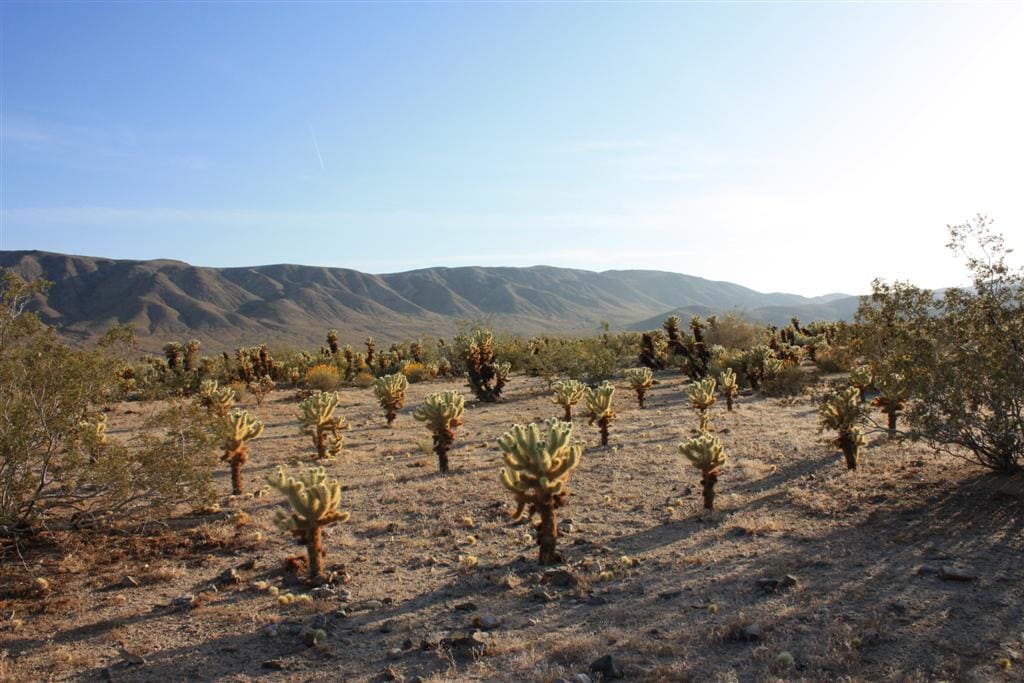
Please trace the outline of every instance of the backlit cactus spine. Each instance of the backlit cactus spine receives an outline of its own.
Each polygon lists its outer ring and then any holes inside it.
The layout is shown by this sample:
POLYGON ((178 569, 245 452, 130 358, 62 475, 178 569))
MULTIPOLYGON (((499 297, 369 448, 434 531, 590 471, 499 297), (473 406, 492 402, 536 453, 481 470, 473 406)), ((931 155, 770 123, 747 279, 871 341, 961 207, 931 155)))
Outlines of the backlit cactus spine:
POLYGON ((705 509, 713 510, 715 494, 714 487, 717 481, 721 467, 725 464, 726 458, 723 447, 717 436, 709 432, 702 432, 701 434, 679 445, 680 453, 689 460, 692 465, 701 471, 702 475, 703 503, 705 509))
POLYGON ((225 451, 221 459, 227 462, 231 468, 232 493, 239 496, 243 493, 242 466, 247 462, 249 454, 247 442, 260 436, 264 429, 264 424, 254 416, 243 410, 236 410, 227 419, 224 447, 225 451))
POLYGON ((538 425, 532 422, 529 426, 516 425, 498 440, 505 464, 501 472, 501 482, 515 497, 517 507, 512 517, 519 520, 527 509, 527 520, 538 514, 540 519, 536 527, 540 564, 554 564, 560 560, 556 549, 558 533, 555 510, 562 506, 568 493, 567 482, 569 475, 578 464, 583 451, 582 446, 573 443, 572 435, 573 423, 551 419, 546 422, 547 436, 542 436, 538 425))
POLYGON ((863 419, 863 409, 860 404, 859 391, 856 386, 851 386, 842 391, 834 393, 820 410, 820 432, 826 428, 835 430, 839 433, 833 443, 842 450, 848 469, 852 470, 857 468, 860 447, 865 443, 859 424, 863 419))
POLYGON ((226 418, 237 397, 235 391, 229 387, 219 387, 217 380, 208 379, 201 382, 198 393, 199 404, 207 409, 208 414, 226 418))
POLYGON ((625 376, 636 393, 639 407, 644 408, 645 397, 647 390, 653 385, 653 373, 650 368, 643 367, 626 370, 625 376))
POLYGON ((609 426, 615 415, 612 406, 612 399, 615 388, 610 382, 606 381, 595 388, 586 388, 585 393, 585 399, 588 410, 589 424, 593 425, 596 422, 600 430, 602 447, 608 445, 609 426))
POLYGON ((580 401, 584 397, 585 388, 583 384, 576 380, 568 380, 564 381, 555 382, 552 387, 553 393, 552 402, 564 408, 564 418, 566 422, 571 421, 572 417, 572 406, 580 401))
POLYGON ((725 399, 727 407, 727 411, 731 412, 733 408, 733 402, 737 395, 739 389, 736 375, 732 368, 728 368, 720 374, 719 390, 725 399))
POLYGON ((336 392, 317 391, 299 404, 299 418, 302 430, 310 434, 319 459, 336 456, 340 452, 343 442, 343 438, 338 431, 347 427, 344 416, 334 416, 334 412, 338 405, 340 397, 336 392))
POLYGON ((858 389, 858 400, 862 402, 865 400, 865 392, 872 384, 874 378, 872 368, 867 365, 862 365, 851 369, 849 376, 849 385, 858 389))
POLYGON ((310 579, 315 579, 323 575, 323 559, 325 555, 322 538, 323 528, 346 521, 351 517, 349 512, 339 510, 340 500, 340 483, 336 480, 328 481, 323 467, 309 468, 297 478, 285 477, 283 469, 279 467, 276 474, 268 479, 270 485, 284 494, 290 506, 290 511, 277 510, 274 520, 279 528, 292 534, 296 540, 306 546, 310 579))
POLYGON ((710 415, 709 410, 717 401, 715 393, 717 383, 715 379, 710 376, 692 384, 689 390, 689 398, 692 407, 698 411, 699 417, 699 431, 704 432, 709 429, 710 415))
POLYGON ((464 412, 464 398, 456 391, 448 391, 428 394, 425 398, 423 404, 417 408, 413 414, 414 419, 425 423, 432 433, 434 451, 438 458, 439 471, 444 474, 449 470, 448 452, 455 437, 455 428, 461 425, 464 412))
POLYGON ((405 402, 408 385, 408 381, 405 375, 401 373, 387 375, 375 379, 374 392, 376 397, 381 406, 385 411, 387 423, 389 427, 393 424, 398 410, 402 408, 405 402))

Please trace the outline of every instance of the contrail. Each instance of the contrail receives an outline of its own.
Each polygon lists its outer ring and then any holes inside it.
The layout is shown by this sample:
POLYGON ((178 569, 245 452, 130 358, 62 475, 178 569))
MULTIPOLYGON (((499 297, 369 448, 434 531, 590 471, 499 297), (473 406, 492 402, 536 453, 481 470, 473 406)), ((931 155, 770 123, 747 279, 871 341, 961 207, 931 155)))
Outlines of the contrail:
POLYGON ((311 124, 307 124, 318 159, 320 164, 321 170, 324 170, 324 163, 318 144, 316 137, 311 124))

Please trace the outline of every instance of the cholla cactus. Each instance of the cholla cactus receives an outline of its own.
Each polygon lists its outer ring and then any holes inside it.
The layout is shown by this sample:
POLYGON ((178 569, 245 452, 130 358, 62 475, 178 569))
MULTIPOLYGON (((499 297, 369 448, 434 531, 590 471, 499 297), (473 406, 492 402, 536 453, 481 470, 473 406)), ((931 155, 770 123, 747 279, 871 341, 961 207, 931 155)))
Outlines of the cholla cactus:
POLYGON ((398 410, 403 407, 406 397, 406 391, 408 387, 408 381, 405 375, 401 373, 387 375, 375 379, 374 393, 381 406, 385 411, 388 426, 392 425, 398 410))
POLYGON ((714 487, 718 479, 720 468, 725 464, 726 460, 723 447, 717 436, 708 432, 702 432, 699 436, 679 445, 679 452, 688 459, 693 466, 701 470, 702 476, 703 497, 704 509, 713 510, 715 494, 714 487))
POLYGON ((562 506, 568 493, 567 480, 572 471, 578 464, 583 451, 582 446, 573 444, 572 433, 573 423, 551 419, 546 422, 548 434, 543 438, 536 423, 526 426, 516 425, 498 440, 505 464, 501 472, 501 483, 514 495, 517 505, 513 517, 519 520, 528 506, 527 520, 537 514, 541 519, 536 526, 540 564, 553 564, 559 561, 556 547, 558 532, 554 510, 562 506))
POLYGON ((197 369, 198 352, 201 346, 200 340, 196 339, 190 339, 184 347, 184 370, 187 372, 197 369))
POLYGON ((257 380, 248 382, 246 388, 255 398, 258 406, 261 406, 263 401, 268 394, 275 389, 275 383, 269 375, 263 375, 257 380))
POLYGON ((640 409, 644 408, 644 402, 646 393, 653 383, 653 373, 650 368, 643 367, 626 370, 625 376, 636 393, 638 402, 640 409))
POLYGON ((866 365, 862 365, 851 369, 849 376, 849 385, 858 389, 858 400, 862 402, 865 400, 865 391, 872 385, 873 379, 873 372, 870 366, 866 365))
POLYGON ((752 389, 758 390, 767 378, 771 376, 769 368, 767 367, 774 358, 774 354, 771 348, 762 344, 753 347, 742 354, 743 370, 752 389))
POLYGON ((448 472, 448 452, 455 437, 455 428, 461 425, 464 411, 464 399, 456 390, 429 394, 424 398, 424 403, 415 410, 413 416, 417 421, 424 422, 432 432, 434 451, 438 458, 439 470, 443 473, 448 472))
POLYGON ((874 383, 879 391, 879 396, 873 399, 872 404, 880 408, 887 416, 887 430, 889 439, 896 436, 897 417, 904 407, 907 399, 908 390, 905 376, 899 373, 881 373, 875 376, 874 383))
POLYGON ((710 417, 709 410, 717 401, 715 393, 717 383, 714 378, 708 377, 692 384, 689 390, 689 397, 691 405, 694 409, 698 410, 700 423, 699 429, 703 432, 708 430, 710 417))
POLYGON ((201 382, 197 396, 199 404, 207 410, 208 414, 226 418, 237 397, 235 391, 229 387, 219 387, 217 380, 208 379, 201 382))
POLYGON ((609 381, 605 381, 596 388, 586 388, 585 393, 585 399, 588 410, 589 424, 597 423, 600 429, 601 439, 601 446, 608 445, 609 426, 615 415, 612 406, 612 398, 615 388, 609 381))
POLYGON ((285 495, 290 505, 291 511, 278 510, 274 520, 278 527, 290 533, 307 548, 310 579, 315 579, 323 574, 323 558, 325 554, 321 535, 324 527, 347 521, 350 516, 349 512, 339 510, 341 486, 337 480, 327 481, 324 467, 310 468, 297 478, 285 477, 283 469, 279 467, 276 474, 268 479, 269 484, 285 495))
POLYGON ((330 329, 327 333, 326 341, 331 355, 337 355, 339 351, 338 340, 338 333, 336 329, 330 329))
POLYGON ((176 370, 180 364, 183 347, 179 342, 169 342, 164 345, 163 349, 167 362, 167 367, 171 370, 176 370))
POLYGON ((468 383, 478 400, 489 402, 496 402, 500 397, 503 387, 507 381, 511 367, 510 363, 497 362, 493 350, 493 335, 489 330, 477 329, 467 344, 463 360, 467 370, 468 383))
POLYGON ((738 394, 739 389, 736 375, 732 368, 728 368, 720 374, 719 390, 725 399, 727 407, 727 411, 731 412, 733 407, 733 401, 738 394))
POLYGON ((552 387, 553 395, 551 399, 554 404, 564 407, 564 418, 568 423, 572 418, 572 406, 577 403, 583 398, 585 389, 584 385, 580 382, 576 380, 567 380, 554 383, 552 387))
POLYGON ((224 445, 225 452, 220 459, 229 463, 231 469, 232 491, 234 495, 240 495, 244 492, 241 471, 249 456, 248 447, 248 442, 263 433, 264 425, 258 418, 243 410, 236 410, 227 418, 224 445))
POLYGON ((102 456, 110 442, 107 432, 107 414, 99 413, 96 417, 95 421, 83 420, 79 422, 78 438, 81 445, 88 454, 90 463, 95 464, 102 456))
POLYGON ((841 449, 845 457, 848 470, 856 469, 858 463, 859 449, 865 442, 859 425, 864 417, 857 387, 851 386, 841 392, 834 393, 820 410, 820 425, 819 432, 827 428, 836 430, 839 434, 833 443, 841 449))
POLYGON ((365 357, 365 361, 368 366, 372 367, 374 363, 375 357, 375 342, 373 337, 368 337, 365 341, 365 345, 367 350, 365 357))
POLYGON ((334 416, 334 411, 338 405, 340 397, 336 392, 317 391, 299 404, 300 412, 298 416, 302 426, 302 430, 312 435, 313 442, 319 459, 336 456, 340 452, 343 442, 343 437, 339 434, 339 430, 346 429, 347 425, 343 416, 334 416))

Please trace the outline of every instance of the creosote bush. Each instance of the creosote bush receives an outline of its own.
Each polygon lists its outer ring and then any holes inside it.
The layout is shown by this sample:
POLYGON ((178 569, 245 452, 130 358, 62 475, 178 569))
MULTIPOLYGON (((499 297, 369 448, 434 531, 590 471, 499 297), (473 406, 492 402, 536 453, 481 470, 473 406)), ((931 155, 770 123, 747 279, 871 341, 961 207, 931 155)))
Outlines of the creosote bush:
POLYGON ((298 417, 303 431, 311 434, 319 459, 336 456, 341 450, 343 443, 343 437, 339 434, 339 430, 346 429, 347 425, 343 416, 335 416, 334 412, 340 400, 340 396, 335 392, 328 392, 318 391, 298 405, 300 410, 298 417))
POLYGON ((221 458, 231 466, 232 494, 239 495, 243 494, 242 467, 249 459, 248 442, 260 436, 264 429, 263 423, 247 411, 239 410, 233 412, 226 420, 225 424, 224 453, 221 458))
POLYGON ((679 452, 695 467, 701 471, 702 475, 703 501, 704 509, 713 510, 715 494, 714 487, 718 479, 721 467, 725 464, 726 460, 724 449, 717 436, 706 431, 679 445, 679 452))
POLYGON ((279 528, 290 533, 307 549, 309 577, 312 581, 323 577, 323 559, 325 555, 322 538, 325 527, 344 522, 350 518, 350 512, 339 510, 341 486, 338 480, 329 480, 323 467, 310 467, 297 478, 285 477, 283 469, 279 467, 275 476, 268 478, 268 483, 285 495, 290 507, 290 511, 278 510, 275 515, 275 522, 279 528))
POLYGON ((424 399, 424 403, 415 410, 413 416, 416 420, 424 423, 431 431, 433 438, 433 449, 438 458, 439 471, 444 474, 449 470, 448 453, 455 437, 455 429, 462 424, 464 409, 464 398, 456 391, 446 391, 428 394, 424 399))
POLYGON ((605 381, 599 386, 592 388, 588 387, 585 391, 585 399, 588 411, 589 424, 597 424, 600 430, 602 446, 608 446, 609 426, 615 415, 612 406, 612 399, 615 389, 610 382, 605 381))
POLYGON ((555 564, 560 559, 556 549, 558 530, 555 511, 562 506, 568 494, 567 479, 578 464, 583 451, 582 446, 574 444, 572 436, 573 423, 551 419, 546 422, 547 436, 543 436, 537 424, 532 423, 527 426, 516 425, 498 440, 505 466, 501 472, 501 483, 514 495, 517 506, 512 518, 521 519, 525 509, 527 520, 539 515, 539 521, 536 527, 540 564, 555 564))
POLYGON ((644 409, 644 404, 646 392, 653 385, 653 373, 650 368, 643 367, 626 370, 625 376, 636 393, 639 407, 644 409))
POLYGON ((306 386, 313 391, 318 391, 327 392, 336 390, 341 385, 341 376, 337 367, 333 364, 319 363, 307 369, 305 376, 306 386))
POLYGON ((374 394, 385 413, 388 426, 392 425, 399 410, 404 406, 409 381, 404 374, 397 373, 390 375, 385 375, 375 380, 374 394))
POLYGON ((585 390, 585 386, 580 382, 576 380, 556 381, 552 386, 553 395, 552 402, 563 407, 564 411, 564 421, 572 421, 572 406, 579 402, 583 398, 585 390))

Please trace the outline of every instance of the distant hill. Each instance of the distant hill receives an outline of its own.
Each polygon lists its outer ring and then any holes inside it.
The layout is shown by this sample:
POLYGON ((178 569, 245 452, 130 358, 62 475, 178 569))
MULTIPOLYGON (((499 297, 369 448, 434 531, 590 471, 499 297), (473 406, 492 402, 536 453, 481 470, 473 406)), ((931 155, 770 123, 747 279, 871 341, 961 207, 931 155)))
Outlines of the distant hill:
POLYGON ((498 267, 431 268, 376 276, 348 269, 285 265, 209 269, 171 260, 135 261, 76 256, 36 251, 2 251, 0 265, 26 278, 42 277, 55 283, 37 310, 43 319, 74 340, 92 340, 117 323, 133 324, 143 348, 156 351, 165 341, 199 337, 208 350, 261 342, 307 347, 322 344, 327 328, 337 328, 343 341, 356 342, 370 334, 384 341, 424 335, 451 336, 459 320, 488 320, 494 328, 523 334, 595 332, 605 320, 615 329, 644 329, 657 326, 672 311, 683 315, 740 312, 755 320, 785 324, 794 314, 804 320, 849 318, 856 307, 856 297, 834 294, 813 298, 781 293, 762 293, 735 284, 662 271, 630 270, 597 272, 544 266, 524 268, 498 267))

